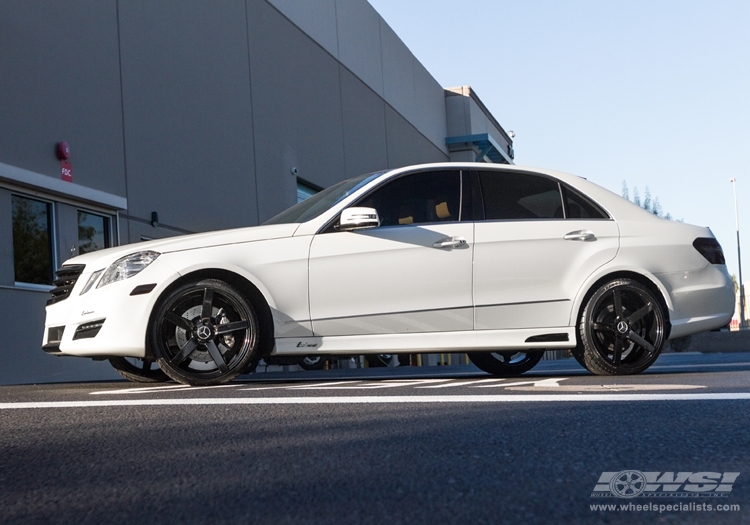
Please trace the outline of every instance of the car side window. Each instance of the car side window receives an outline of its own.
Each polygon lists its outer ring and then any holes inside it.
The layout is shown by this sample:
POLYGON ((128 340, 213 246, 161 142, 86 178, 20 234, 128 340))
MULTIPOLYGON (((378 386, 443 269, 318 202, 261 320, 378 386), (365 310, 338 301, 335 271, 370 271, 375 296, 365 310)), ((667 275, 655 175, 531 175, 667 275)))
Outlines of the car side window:
POLYGON ((571 188, 562 184, 564 200, 566 205, 566 218, 573 219, 609 219, 609 216, 595 203, 571 188))
POLYGON ((544 177, 525 173, 503 172, 491 172, 478 172, 486 220, 562 219, 565 215, 559 184, 554 180, 544 177))
POLYGON ((377 210, 382 226, 388 226, 460 221, 461 181, 460 172, 456 170, 422 172, 406 175, 386 183, 383 187, 376 189, 356 206, 371 207, 377 210))

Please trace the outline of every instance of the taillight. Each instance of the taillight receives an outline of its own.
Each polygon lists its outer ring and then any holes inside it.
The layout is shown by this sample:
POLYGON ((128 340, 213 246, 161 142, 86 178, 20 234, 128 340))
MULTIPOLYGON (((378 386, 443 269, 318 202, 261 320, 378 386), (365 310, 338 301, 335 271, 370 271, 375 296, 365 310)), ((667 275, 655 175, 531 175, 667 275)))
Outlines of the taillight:
POLYGON ((721 246, 715 238, 697 238, 693 243, 693 245, 698 252, 712 264, 719 264, 723 265, 726 264, 724 255, 721 246))

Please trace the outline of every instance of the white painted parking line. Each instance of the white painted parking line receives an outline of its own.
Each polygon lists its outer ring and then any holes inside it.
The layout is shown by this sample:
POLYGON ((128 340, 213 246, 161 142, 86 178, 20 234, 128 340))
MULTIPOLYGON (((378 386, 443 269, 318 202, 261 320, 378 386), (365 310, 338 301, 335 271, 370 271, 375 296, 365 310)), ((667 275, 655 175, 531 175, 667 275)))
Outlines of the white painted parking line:
POLYGON ((668 384, 644 384, 636 383, 634 384, 619 384, 607 385, 603 384, 593 385, 554 385, 550 387, 546 387, 543 385, 519 386, 509 386, 507 390, 514 391, 518 391, 537 392, 547 390, 558 392, 625 392, 650 391, 683 390, 708 388, 702 385, 668 384))
POLYGON ((358 380, 351 381, 350 379, 346 381, 337 381, 320 383, 309 385, 305 384, 288 386, 290 385, 268 386, 264 387, 241 388, 238 390, 245 391, 267 390, 276 389, 274 390, 282 389, 303 389, 307 388, 312 389, 323 389, 338 385, 349 385, 362 382, 358 380))
POLYGON ((238 384, 229 384, 205 386, 192 386, 180 384, 161 387, 137 388, 123 390, 101 391, 91 392, 90 395, 115 394, 130 394, 155 393, 167 390, 172 391, 182 391, 186 390, 193 391, 209 389, 228 388, 237 388, 238 384))
POLYGON ((414 388, 423 389, 429 389, 446 388, 462 386, 475 386, 480 384, 498 382, 506 381, 508 379, 502 378, 495 379, 486 379, 466 381, 456 381, 444 384, 437 385, 417 386, 414 388))
POLYGON ((130 388, 121 390, 110 390, 90 392, 89 395, 114 394, 133 394, 157 392, 169 390, 183 390, 191 387, 181 384, 174 385, 158 386, 130 388))
POLYGON ((450 404, 473 403, 524 403, 547 402, 622 402, 677 401, 717 401, 750 400, 750 392, 736 393, 670 394, 559 394, 513 395, 401 396, 284 397, 230 398, 151 399, 147 400, 125 399, 94 401, 24 402, 0 403, 0 410, 48 408, 56 409, 69 408, 94 408, 128 406, 181 406, 242 405, 345 404, 450 404))
POLYGON ((474 388, 496 388, 501 387, 503 388, 521 386, 527 386, 547 388, 556 388, 560 386, 558 383, 569 378, 547 378, 549 379, 521 381, 517 381, 509 383, 493 384, 478 385, 474 388))
POLYGON ((296 385, 282 385, 274 387, 252 388, 243 388, 238 390, 266 390, 270 389, 285 390, 369 390, 389 388, 396 388, 450 381, 452 379, 417 379, 415 380, 386 380, 375 382, 349 381, 328 382, 309 385, 308 384, 296 385))

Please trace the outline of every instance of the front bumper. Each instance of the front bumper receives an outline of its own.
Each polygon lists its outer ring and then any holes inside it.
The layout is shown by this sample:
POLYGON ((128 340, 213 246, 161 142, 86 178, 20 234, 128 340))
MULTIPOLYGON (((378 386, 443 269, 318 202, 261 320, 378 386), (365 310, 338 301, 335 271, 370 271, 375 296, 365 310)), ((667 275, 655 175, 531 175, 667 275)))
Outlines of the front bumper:
POLYGON ((162 292, 181 275, 158 259, 133 277, 98 288, 93 288, 81 296, 81 292, 92 274, 102 268, 86 267, 67 297, 47 305, 45 327, 42 346, 45 351, 52 354, 92 357, 103 356, 121 356, 146 357, 146 337, 149 318, 152 310, 162 292))

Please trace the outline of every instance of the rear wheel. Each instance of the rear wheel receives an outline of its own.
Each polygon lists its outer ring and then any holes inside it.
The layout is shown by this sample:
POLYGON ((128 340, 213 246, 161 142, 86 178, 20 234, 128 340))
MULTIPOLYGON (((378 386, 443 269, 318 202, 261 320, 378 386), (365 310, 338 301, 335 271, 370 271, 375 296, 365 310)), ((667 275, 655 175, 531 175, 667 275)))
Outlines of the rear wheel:
POLYGON ((129 357, 111 357, 108 360, 111 365, 120 375, 129 380, 138 383, 152 383, 167 382, 169 378, 157 365, 153 360, 149 360, 129 357))
POLYGON ((519 375, 533 368, 543 358, 544 350, 535 350, 531 351, 509 351, 487 352, 469 352, 468 355, 473 364, 481 370, 496 376, 502 377, 506 377, 519 375))
POLYGON ((633 280, 623 278, 611 281, 603 285, 591 296, 581 316, 579 329, 583 350, 584 366, 593 373, 599 375, 627 375, 640 373, 648 368, 658 357, 664 344, 666 335, 666 319, 661 302, 648 288, 633 280))
POLYGON ((368 354, 364 356, 367 362, 369 368, 382 367, 389 367, 393 356, 392 354, 368 354))
POLYGON ((257 316, 252 306, 238 290, 223 281, 212 279, 186 284, 172 291, 157 307, 150 326, 151 344, 159 366, 169 377, 181 383, 192 385, 211 385, 225 383, 240 373, 252 360, 258 344, 258 325, 257 316))

